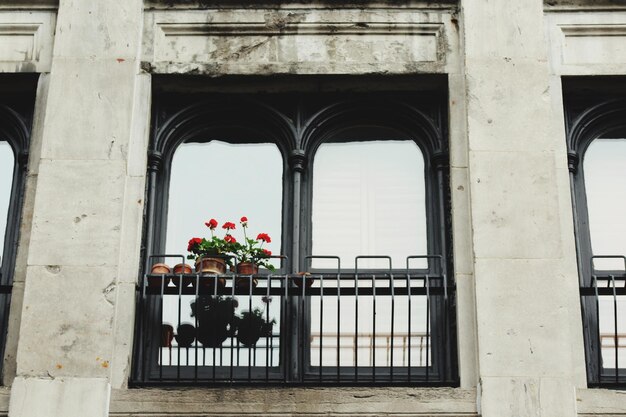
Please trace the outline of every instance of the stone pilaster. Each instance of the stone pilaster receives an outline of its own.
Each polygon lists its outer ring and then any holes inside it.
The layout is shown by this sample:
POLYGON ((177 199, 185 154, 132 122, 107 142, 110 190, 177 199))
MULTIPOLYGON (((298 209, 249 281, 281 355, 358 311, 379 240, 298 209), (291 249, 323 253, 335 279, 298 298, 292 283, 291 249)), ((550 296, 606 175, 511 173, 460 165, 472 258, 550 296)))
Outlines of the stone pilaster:
POLYGON ((516 2, 461 0, 464 27, 469 173, 473 237, 481 411, 484 417, 522 416, 571 417, 576 415, 575 388, 585 385, 584 363, 571 202, 568 183, 567 160, 561 101, 552 99, 552 95, 561 93, 551 89, 548 60, 548 46, 544 34, 543 2, 539 0, 516 2))
POLYGON ((132 335, 134 288, 138 267, 145 174, 146 127, 149 119, 149 83, 139 72, 138 60, 143 2, 139 0, 110 0, 99 2, 60 0, 53 56, 43 120, 41 148, 24 287, 24 296, 17 356, 16 377, 11 394, 10 417, 49 416, 108 416, 110 387, 122 386, 129 366, 132 335))

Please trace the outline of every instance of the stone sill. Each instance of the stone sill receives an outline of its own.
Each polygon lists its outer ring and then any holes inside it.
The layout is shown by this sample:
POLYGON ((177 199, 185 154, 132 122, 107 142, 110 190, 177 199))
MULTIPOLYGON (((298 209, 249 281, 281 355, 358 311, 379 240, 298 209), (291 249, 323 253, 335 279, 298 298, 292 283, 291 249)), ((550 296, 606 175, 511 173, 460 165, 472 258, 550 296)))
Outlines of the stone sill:
POLYGON ((327 388, 268 388, 231 388, 117 389, 112 391, 110 415, 118 417, 127 416, 152 416, 183 415, 187 416, 232 415, 272 415, 276 416, 297 415, 338 415, 433 416, 459 417, 464 416, 478 416, 476 405, 476 390, 467 390, 455 388, 327 388))
POLYGON ((626 416, 626 391, 602 389, 577 389, 577 409, 579 417, 609 417, 626 416))

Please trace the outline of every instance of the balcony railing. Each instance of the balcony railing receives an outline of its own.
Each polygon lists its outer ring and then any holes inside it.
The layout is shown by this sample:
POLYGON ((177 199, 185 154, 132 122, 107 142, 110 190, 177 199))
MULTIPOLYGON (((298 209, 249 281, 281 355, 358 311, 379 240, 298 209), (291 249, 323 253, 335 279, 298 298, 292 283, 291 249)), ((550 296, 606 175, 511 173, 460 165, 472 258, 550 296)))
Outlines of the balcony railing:
POLYGON ((376 271, 365 270, 287 274, 282 272, 251 275, 225 274, 146 274, 139 288, 138 339, 133 382, 138 385, 202 384, 207 385, 262 383, 269 384, 358 385, 457 385, 454 322, 455 288, 445 275, 440 257, 419 257, 428 265, 425 269, 376 271))
POLYGON ((587 362, 589 386, 596 387, 614 387, 619 388, 626 387, 626 258, 622 256, 593 256, 591 264, 591 280, 585 285, 580 287, 584 321, 584 333, 586 340, 587 362), (598 266, 606 268, 598 271, 598 266))

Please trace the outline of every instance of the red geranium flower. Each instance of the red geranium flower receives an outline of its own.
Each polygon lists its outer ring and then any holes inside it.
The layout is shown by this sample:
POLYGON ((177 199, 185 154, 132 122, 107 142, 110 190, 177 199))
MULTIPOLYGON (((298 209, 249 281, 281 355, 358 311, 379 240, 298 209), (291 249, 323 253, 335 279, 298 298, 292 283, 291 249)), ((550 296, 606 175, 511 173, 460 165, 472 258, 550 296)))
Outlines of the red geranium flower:
POLYGON ((207 222, 205 222, 205 225, 211 229, 211 230, 215 229, 218 225, 218 224, 217 220, 213 219, 211 219, 207 222))
POLYGON ((271 241, 271 239, 269 235, 265 233, 261 233, 257 235, 257 240, 261 240, 267 243, 270 243, 271 241))
POLYGON ((202 242, 202 239, 200 238, 193 238, 189 240, 188 245, 187 251, 192 251, 193 248, 198 245, 202 242))
POLYGON ((242 218, 241 216, 240 222, 242 223, 246 223, 248 220, 249 219, 245 216, 243 216, 242 218))
POLYGON ((266 249, 262 249, 263 254, 269 257, 270 256, 272 255, 272 252, 266 249))
POLYGON ((222 228, 227 230, 231 230, 236 228, 236 225, 234 223, 230 222, 226 222, 222 227, 222 228))
POLYGON ((232 236, 228 234, 224 237, 224 240, 228 243, 236 243, 236 239, 232 236))

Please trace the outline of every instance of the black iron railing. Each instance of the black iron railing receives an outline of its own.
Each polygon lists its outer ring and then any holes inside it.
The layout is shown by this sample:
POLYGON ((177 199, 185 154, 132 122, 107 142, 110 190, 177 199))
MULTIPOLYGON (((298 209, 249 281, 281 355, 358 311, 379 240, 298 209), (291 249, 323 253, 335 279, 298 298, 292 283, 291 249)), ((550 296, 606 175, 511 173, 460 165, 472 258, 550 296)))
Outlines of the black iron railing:
POLYGON ((626 256, 593 256, 591 262, 591 276, 587 284, 580 287, 583 315, 589 387, 626 387, 626 256))
POLYGON ((454 308, 455 286, 447 280, 441 257, 410 257, 424 262, 425 269, 374 271, 362 270, 289 274, 279 272, 250 275, 230 274, 146 274, 139 288, 138 343, 135 359, 133 382, 137 385, 203 384, 208 385, 242 383, 340 385, 454 385, 458 384, 456 369, 456 341, 454 333, 454 308))

